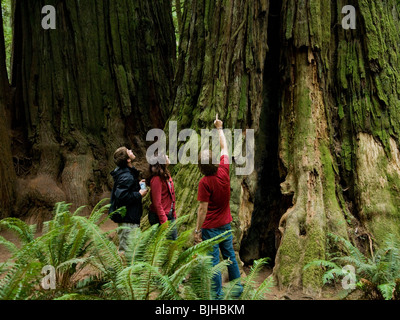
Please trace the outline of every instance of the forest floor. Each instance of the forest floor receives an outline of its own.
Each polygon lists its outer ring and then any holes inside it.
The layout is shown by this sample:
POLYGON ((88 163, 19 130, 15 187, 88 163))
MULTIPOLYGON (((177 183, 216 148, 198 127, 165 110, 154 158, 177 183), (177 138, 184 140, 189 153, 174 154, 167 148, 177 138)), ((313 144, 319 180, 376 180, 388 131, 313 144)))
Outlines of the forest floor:
MULTIPOLYGON (((327 289, 322 292, 321 296, 317 297, 306 295, 303 291, 299 290, 295 290, 285 291, 281 290, 275 285, 265 296, 265 300, 336 300, 337 291, 333 289, 327 289)), ((6 230, 0 231, 0 235, 6 239, 14 243, 18 246, 20 242, 17 236, 13 232, 6 230)), ((269 276, 273 273, 271 268, 266 267, 261 270, 258 276, 256 282, 260 284, 269 276)), ((4 262, 12 256, 5 247, 0 245, 0 263, 4 262)), ((100 227, 104 231, 108 231, 112 230, 116 228, 116 224, 109 220, 100 227)), ((227 271, 226 274, 223 274, 223 283, 226 283, 228 276, 227 278, 227 271)), ((249 271, 250 267, 244 267, 243 271, 246 275, 249 271)), ((86 277, 89 273, 80 273, 80 278, 86 277)), ((35 236, 40 236, 42 232, 37 232, 35 236)))

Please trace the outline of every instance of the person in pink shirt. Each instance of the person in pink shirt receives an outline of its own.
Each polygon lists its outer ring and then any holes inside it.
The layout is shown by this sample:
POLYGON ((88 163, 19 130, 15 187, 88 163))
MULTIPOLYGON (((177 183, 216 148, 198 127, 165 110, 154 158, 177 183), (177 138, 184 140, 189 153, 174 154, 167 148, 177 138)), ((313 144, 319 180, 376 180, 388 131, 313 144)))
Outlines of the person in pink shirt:
MULTIPOLYGON (((168 170, 168 165, 171 164, 167 155, 158 156, 153 163, 149 165, 149 177, 146 181, 150 187, 151 202, 149 216, 149 221, 151 225, 158 223, 161 225, 168 221, 174 222, 176 220, 175 203, 175 192, 173 180, 168 170)), ((177 237, 177 232, 175 228, 169 237, 174 241, 177 237)))

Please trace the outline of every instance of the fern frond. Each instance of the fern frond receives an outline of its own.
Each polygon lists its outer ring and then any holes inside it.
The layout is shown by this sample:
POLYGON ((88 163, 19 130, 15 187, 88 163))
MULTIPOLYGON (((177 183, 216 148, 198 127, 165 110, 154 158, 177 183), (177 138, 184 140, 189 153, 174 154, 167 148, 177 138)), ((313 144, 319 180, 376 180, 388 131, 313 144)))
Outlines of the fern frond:
MULTIPOLYGON (((231 233, 231 229, 214 238, 203 241, 196 245, 188 248, 180 255, 174 264, 171 268, 171 269, 175 269, 180 265, 186 263, 190 260, 195 256, 199 254, 206 254, 210 252, 213 246, 227 239, 231 233)), ((193 232, 193 228, 189 231, 193 232)))
POLYGON ((23 244, 33 241, 34 237, 35 237, 36 225, 31 226, 19 219, 10 217, 8 218, 2 219, 0 222, 0 229, 4 228, 11 231, 17 235, 20 240, 23 244))
POLYGON ((109 201, 111 199, 107 198, 103 198, 100 202, 99 201, 93 209, 88 219, 91 222, 100 225, 106 221, 107 219, 108 221, 108 217, 99 223, 98 222, 101 217, 102 216, 107 213, 110 206, 110 204, 104 205, 103 206, 104 203, 109 201))
POLYGON ((81 206, 75 210, 75 211, 72 215, 72 216, 76 216, 80 214, 85 208, 88 208, 86 207, 88 206, 85 205, 81 206))
POLYGON ((2 245, 6 247, 9 252, 13 255, 19 250, 17 246, 13 243, 5 239, 4 237, 0 236, 0 246, 2 245))
POLYGON ((338 265, 331 261, 321 260, 316 260, 306 264, 303 268, 304 271, 310 267, 322 267, 334 269, 341 269, 338 265))
POLYGON ((326 284, 334 282, 338 280, 340 276, 341 277, 347 275, 347 273, 343 272, 343 269, 341 268, 332 268, 324 273, 323 278, 322 277, 323 284, 326 284))
POLYGON ((169 244, 165 264, 163 267, 166 273, 166 274, 170 274, 176 271, 173 268, 174 265, 179 267, 179 264, 175 265, 176 260, 177 261, 181 254, 187 246, 187 244, 192 235, 192 230, 187 230, 185 231, 180 233, 177 239, 169 244))
MULTIPOLYGON (((179 288, 179 287, 183 282, 185 278, 189 278, 190 274, 198 262, 196 258, 183 265, 178 269, 171 275, 169 277, 171 283, 174 288, 179 288)), ((162 300, 167 299, 171 296, 171 292, 175 296, 175 292, 169 290, 165 290, 160 294, 159 299, 162 300)), ((183 298, 187 298, 183 293, 183 298)))
POLYGON ((121 257, 118 253, 118 249, 114 243, 107 238, 96 224, 92 223, 83 217, 75 216, 76 223, 80 224, 82 228, 85 228, 90 235, 93 242, 93 253, 98 263, 93 263, 91 264, 98 268, 102 273, 107 274, 110 279, 115 279, 116 274, 122 271, 123 267, 123 262, 121 257))
POLYGON ((244 281, 243 292, 240 298, 244 300, 250 300, 251 298, 251 293, 255 285, 255 280, 263 266, 268 262, 269 258, 261 258, 263 259, 255 260, 253 264, 253 265, 250 270, 249 274, 246 277, 244 281))
POLYGON ((41 277, 40 273, 42 268, 42 264, 37 261, 32 261, 27 264, 16 264, 9 270, 4 278, 0 280, 0 300, 22 300, 27 299, 30 295, 33 288, 39 284, 39 280, 41 277))
POLYGON ((70 293, 54 299, 55 300, 103 300, 95 296, 78 294, 76 293, 70 293))
POLYGON ((272 276, 270 276, 266 278, 256 290, 252 298, 252 300, 260 300, 265 299, 265 295, 266 293, 271 291, 271 287, 272 288, 275 286, 275 282, 272 276))
POLYGON ((335 242, 340 243, 342 243, 344 245, 344 249, 354 258, 358 261, 363 263, 367 263, 367 259, 366 258, 351 242, 344 238, 334 234, 330 233, 328 233, 328 236, 332 238, 335 242))
POLYGON ((6 261, 1 264, 0 265, 0 276, 9 271, 15 264, 16 263, 11 262, 8 260, 6 261))
POLYGON ((72 269, 74 266, 79 265, 80 265, 80 269, 81 269, 91 262, 94 258, 93 256, 87 256, 89 257, 77 258, 73 258, 69 260, 63 262, 56 267, 56 270, 60 272, 65 272, 72 269))
POLYGON ((155 225, 143 232, 139 228, 135 228, 130 232, 127 243, 127 249, 125 253, 127 260, 128 264, 132 264, 138 261, 145 261, 146 252, 150 246, 150 243, 155 240, 153 239, 158 226, 155 225))
POLYGON ((390 283, 387 283, 377 286, 378 289, 381 293, 385 300, 392 300, 393 298, 396 286, 396 283, 394 282, 390 283))

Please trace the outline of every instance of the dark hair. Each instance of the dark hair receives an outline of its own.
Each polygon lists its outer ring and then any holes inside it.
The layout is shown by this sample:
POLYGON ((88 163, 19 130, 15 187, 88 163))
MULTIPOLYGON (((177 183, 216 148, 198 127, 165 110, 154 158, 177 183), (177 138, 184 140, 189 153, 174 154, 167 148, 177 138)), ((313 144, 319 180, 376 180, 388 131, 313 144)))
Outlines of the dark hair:
POLYGON ((114 162, 118 167, 122 168, 127 167, 127 161, 129 158, 127 151, 128 149, 125 147, 120 147, 115 151, 113 156, 114 160, 114 162))
POLYGON ((198 166, 200 170, 201 173, 206 176, 211 176, 216 174, 218 170, 219 165, 213 164, 213 155, 211 151, 209 150, 204 150, 199 154, 198 159, 198 166))
POLYGON ((167 165, 165 159, 165 155, 161 155, 159 156, 154 156, 149 159, 149 169, 148 176, 146 180, 147 185, 151 185, 150 184, 151 179, 155 176, 159 176, 167 181, 170 177, 170 173, 168 169, 167 170, 167 165))

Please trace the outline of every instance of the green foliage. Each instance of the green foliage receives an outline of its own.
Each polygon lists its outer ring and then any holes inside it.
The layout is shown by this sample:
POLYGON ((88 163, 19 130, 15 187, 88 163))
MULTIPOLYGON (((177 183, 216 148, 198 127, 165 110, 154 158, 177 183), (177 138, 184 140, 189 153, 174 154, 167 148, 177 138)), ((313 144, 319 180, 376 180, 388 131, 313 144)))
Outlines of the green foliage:
POLYGON ((383 247, 379 249, 370 257, 365 256, 353 245, 347 240, 336 235, 328 234, 331 239, 340 247, 340 251, 334 254, 329 261, 323 260, 312 261, 303 268, 306 269, 312 266, 317 267, 321 267, 326 270, 322 279, 324 284, 332 283, 349 274, 342 267, 346 265, 351 265, 355 267, 356 273, 356 288, 362 290, 367 298, 384 299, 388 300, 395 299, 400 299, 400 242, 396 237, 390 234, 387 236, 383 247))
POLYGON ((251 268, 249 273, 245 279, 240 278, 230 282, 228 288, 225 293, 225 299, 229 299, 234 293, 234 287, 236 283, 240 281, 244 288, 243 292, 239 299, 242 300, 263 300, 266 293, 270 291, 270 288, 274 286, 274 281, 272 276, 267 277, 260 285, 257 285, 256 278, 264 265, 267 264, 270 259, 268 258, 261 258, 263 259, 256 260, 251 268))
MULTIPOLYGON (((100 227, 108 218, 107 212, 110 205, 103 205, 105 199, 96 206, 88 217, 80 216, 83 206, 72 213, 70 211, 70 205, 63 202, 56 204, 53 219, 44 224, 43 235, 35 238, 36 226, 30 226, 18 219, 8 218, 0 221, 0 227, 10 230, 17 234, 21 243, 20 247, 0 236, 0 244, 6 247, 13 256, 0 266, 0 299, 36 299, 81 300, 101 299, 134 300, 154 299, 169 300, 189 299, 194 300, 208 300, 213 298, 212 279, 215 274, 222 271, 230 262, 225 260, 213 267, 209 253, 212 247, 225 239, 231 231, 188 248, 186 247, 193 230, 182 231, 177 240, 173 241, 167 238, 173 228, 177 228, 186 222, 188 216, 181 217, 173 223, 166 223, 161 226, 155 225, 143 231, 139 228, 132 229, 128 241, 128 250, 123 254, 119 252, 114 230, 103 232, 100 227), (52 265, 56 271, 56 290, 45 290, 40 286, 43 266, 52 265)), ((269 277, 258 288, 255 279, 262 266, 267 262, 266 258, 255 262, 250 274, 245 278, 241 278, 228 284, 225 289, 225 299, 232 299, 235 285, 239 280, 244 285, 244 291, 240 299, 263 299, 264 295, 273 284, 269 277)))
MULTIPOLYGON (((6 277, 0 281, 0 299, 46 299, 56 297, 72 290, 78 290, 80 285, 79 279, 79 273, 86 267, 93 257, 89 253, 92 249, 93 244, 88 233, 79 222, 81 217, 77 216, 83 207, 79 208, 72 215, 69 211, 69 205, 62 202, 55 206, 53 220, 44 223, 44 235, 35 238, 36 225, 29 226, 21 220, 14 218, 6 218, 0 222, 0 227, 10 230, 17 234, 21 242, 21 248, 17 248, 15 245, 4 239, 0 239, 0 244, 5 244, 12 254, 11 263, 7 261, 1 271, 6 273, 6 277), (56 291, 39 290, 42 268, 48 265, 53 266, 56 270, 56 291)), ((94 224, 99 221, 99 213, 104 212, 104 208, 99 210, 97 206, 88 219, 84 218, 94 224)))

